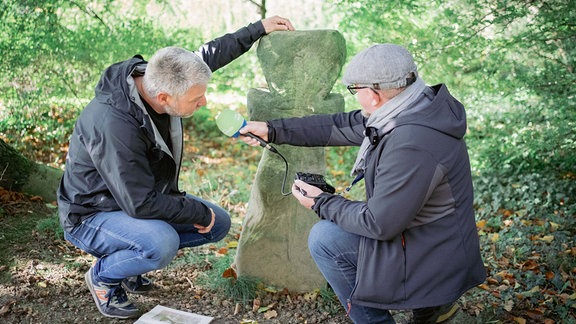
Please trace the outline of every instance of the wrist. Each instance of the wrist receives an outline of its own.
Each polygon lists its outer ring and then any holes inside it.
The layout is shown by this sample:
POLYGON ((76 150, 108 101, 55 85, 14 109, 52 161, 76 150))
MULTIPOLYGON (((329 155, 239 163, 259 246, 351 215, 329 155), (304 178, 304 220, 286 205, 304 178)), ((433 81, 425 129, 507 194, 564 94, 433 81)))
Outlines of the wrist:
POLYGON ((268 131, 268 142, 270 143, 274 143, 275 139, 276 136, 275 131, 273 127, 271 122, 270 121, 266 121, 266 123, 268 131))
POLYGON ((250 24, 248 28, 253 27, 257 30, 257 34, 261 37, 267 34, 267 33, 263 24, 262 20, 260 20, 250 24))

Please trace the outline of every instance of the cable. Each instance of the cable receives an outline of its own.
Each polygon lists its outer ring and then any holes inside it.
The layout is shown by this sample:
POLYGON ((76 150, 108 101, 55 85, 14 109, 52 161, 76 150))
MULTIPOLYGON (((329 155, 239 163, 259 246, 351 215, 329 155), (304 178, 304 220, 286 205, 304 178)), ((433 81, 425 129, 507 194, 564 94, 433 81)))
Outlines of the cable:
POLYGON ((288 163, 287 161, 282 154, 281 154, 276 150, 275 149, 275 153, 279 155, 283 160, 285 164, 285 172, 284 177, 282 182, 281 193, 283 196, 287 196, 291 194, 292 193, 291 191, 286 193, 285 194, 284 189, 288 174, 288 163))
POLYGON ((282 182, 281 193, 283 196, 287 196, 291 194, 291 190, 290 192, 284 192, 284 190, 288 174, 288 163, 284 156, 274 147, 272 146, 261 138, 251 133, 244 133, 246 134, 241 134, 247 136, 248 136, 257 140, 263 148, 265 148, 281 157, 285 164, 285 172, 284 177, 282 182))

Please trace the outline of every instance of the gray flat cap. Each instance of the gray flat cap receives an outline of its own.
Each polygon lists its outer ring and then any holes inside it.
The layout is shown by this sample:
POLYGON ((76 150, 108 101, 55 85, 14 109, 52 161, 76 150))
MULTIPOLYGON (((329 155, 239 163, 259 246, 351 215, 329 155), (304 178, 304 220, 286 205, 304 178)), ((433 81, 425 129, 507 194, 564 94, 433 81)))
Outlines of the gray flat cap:
POLYGON ((378 44, 360 52, 352 58, 346 69, 342 80, 345 85, 360 84, 364 85, 379 84, 381 89, 391 89, 403 87, 407 85, 407 80, 412 72, 416 78, 418 76, 417 69, 411 54, 407 49, 401 46, 393 44, 378 44))

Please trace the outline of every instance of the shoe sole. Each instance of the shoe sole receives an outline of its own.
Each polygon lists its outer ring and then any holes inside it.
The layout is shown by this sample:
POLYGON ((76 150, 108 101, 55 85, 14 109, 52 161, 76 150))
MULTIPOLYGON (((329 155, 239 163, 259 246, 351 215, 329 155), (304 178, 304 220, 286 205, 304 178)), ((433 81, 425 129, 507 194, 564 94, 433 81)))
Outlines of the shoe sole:
POLYGON ((452 317, 459 309, 459 305, 455 303, 450 310, 446 313, 442 315, 437 318, 436 323, 441 323, 446 321, 452 317))
POLYGON ((85 276, 86 284, 98 309, 101 314, 107 317, 112 318, 126 319, 135 318, 139 316, 139 314, 129 315, 124 316, 118 315, 114 315, 108 314, 103 311, 101 307, 100 302, 96 295, 95 291, 91 282, 91 277, 90 273, 92 270, 90 267, 90 270, 86 272, 85 276))

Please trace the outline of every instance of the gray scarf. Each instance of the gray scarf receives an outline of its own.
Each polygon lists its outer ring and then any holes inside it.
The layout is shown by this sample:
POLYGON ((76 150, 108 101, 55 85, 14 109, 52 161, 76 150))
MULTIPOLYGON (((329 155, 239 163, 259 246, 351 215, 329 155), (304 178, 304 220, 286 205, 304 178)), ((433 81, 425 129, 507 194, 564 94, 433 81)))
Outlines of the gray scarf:
MULTIPOLYGON (((420 78, 417 78, 417 80, 403 91, 380 107, 373 113, 369 117, 366 124, 366 127, 372 127, 378 130, 379 135, 381 135, 382 130, 401 113, 409 108, 419 97, 426 88, 424 81, 420 78)), ((354 176, 364 172, 366 156, 371 146, 370 139, 366 136, 362 143, 353 168, 350 175, 354 176)))

